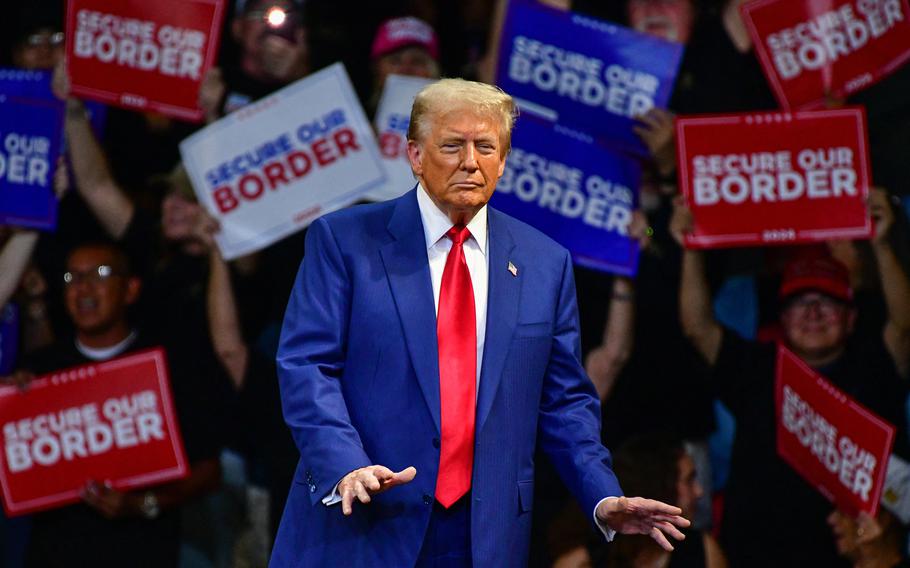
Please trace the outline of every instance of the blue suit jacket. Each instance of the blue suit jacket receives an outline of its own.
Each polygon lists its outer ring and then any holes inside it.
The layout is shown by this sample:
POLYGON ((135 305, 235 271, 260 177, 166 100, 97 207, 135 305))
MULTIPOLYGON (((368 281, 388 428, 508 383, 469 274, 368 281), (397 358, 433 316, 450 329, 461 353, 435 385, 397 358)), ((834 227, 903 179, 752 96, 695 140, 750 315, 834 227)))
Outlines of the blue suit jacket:
MULTIPOLYGON (((285 315, 278 355, 278 370, 285 417, 301 455, 272 555, 271 566, 414 566, 431 514, 439 458, 440 410, 435 308, 423 229, 414 189, 396 200, 344 210, 320 218, 308 230, 305 255, 285 315), (346 473, 369 464, 380 464, 397 471, 412 465, 418 470, 415 480, 374 497, 369 506, 356 504, 352 516, 344 517, 339 505, 328 507, 320 502, 346 473)), ((478 391, 471 517, 473 559, 476 566, 518 566, 527 564, 534 478, 534 447, 543 448, 585 511, 593 511, 600 498, 621 494, 606 450, 600 442, 599 401, 579 362, 579 336, 572 265, 567 251, 534 229, 489 207, 489 296, 485 347, 478 391), (510 261, 519 269, 516 277, 507 269, 510 261)))

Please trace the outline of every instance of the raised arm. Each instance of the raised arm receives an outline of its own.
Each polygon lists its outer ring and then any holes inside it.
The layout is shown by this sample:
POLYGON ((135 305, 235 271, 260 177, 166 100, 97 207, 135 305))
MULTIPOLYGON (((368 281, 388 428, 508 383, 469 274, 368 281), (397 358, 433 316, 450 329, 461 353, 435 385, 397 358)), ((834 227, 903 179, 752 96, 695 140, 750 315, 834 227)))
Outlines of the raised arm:
POLYGON ((910 279, 899 261, 889 240, 895 217, 888 193, 880 188, 874 188, 870 194, 870 213, 875 222, 875 232, 872 239, 872 245, 880 277, 887 310, 887 320, 883 333, 884 342, 901 376, 906 377, 910 376, 910 279))
POLYGON ((80 100, 69 96, 69 86, 65 68, 60 64, 54 71, 54 90, 56 95, 66 101, 65 131, 68 150, 77 189, 107 233, 116 240, 123 236, 133 217, 134 205, 114 179, 104 153, 93 132, 86 109, 80 100))
MULTIPOLYGON (((617 276, 613 280, 608 316, 604 331, 602 344, 590 352, 585 363, 586 371, 594 384, 601 401, 606 401, 618 376, 627 363, 634 347, 635 287, 632 278, 617 276)), ((641 211, 635 210, 629 229, 630 236, 639 241, 640 249, 644 250, 649 246, 650 238, 647 219, 641 211)))
POLYGON ((4 306, 10 299, 17 289, 39 238, 37 231, 29 230, 13 231, 9 239, 5 242, 0 250, 0 307, 4 306))
POLYGON ((235 389, 241 389, 248 368, 249 358, 249 350, 242 333, 237 305, 228 264, 222 257, 213 239, 213 235, 218 231, 218 224, 195 203, 197 220, 194 232, 195 238, 207 248, 209 256, 209 272, 206 299, 209 332, 213 347, 220 363, 228 374, 235 389))
POLYGON ((613 282, 608 316, 604 331, 602 344, 591 351, 586 360, 586 372, 594 384, 601 401, 605 401, 609 396, 617 378, 631 355, 633 344, 635 307, 634 286, 632 280, 626 277, 616 276, 613 282))
MULTIPOLYGON (((704 257, 702 252, 684 248, 682 260, 682 270, 679 294, 680 320, 683 332, 709 364, 713 366, 716 362, 719 354, 723 333, 722 328, 714 317, 709 288, 705 272, 704 257)), ((684 235, 692 230, 693 222, 691 212, 680 196, 674 202, 674 210, 670 225, 670 231, 674 238, 680 245, 684 247, 684 235)))

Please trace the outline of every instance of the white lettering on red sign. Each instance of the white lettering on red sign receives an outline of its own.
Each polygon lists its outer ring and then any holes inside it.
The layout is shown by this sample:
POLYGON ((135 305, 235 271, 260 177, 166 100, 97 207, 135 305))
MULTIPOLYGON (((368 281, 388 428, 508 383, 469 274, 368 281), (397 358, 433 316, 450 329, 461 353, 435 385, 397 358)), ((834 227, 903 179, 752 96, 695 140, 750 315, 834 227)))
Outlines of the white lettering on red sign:
POLYGON ((94 59, 103 62, 146 71, 153 71, 169 76, 200 80, 203 60, 202 52, 206 44, 207 35, 205 31, 164 25, 158 27, 155 22, 130 18, 85 9, 78 11, 73 53, 77 58, 94 59))
POLYGON ((107 399, 99 406, 96 402, 3 424, 6 463, 11 473, 21 473, 37 466, 53 466, 61 460, 71 461, 105 453, 115 448, 127 448, 150 443, 154 440, 165 440, 164 422, 157 395, 154 391, 146 390, 131 395, 107 399))
POLYGON ((867 502, 872 488, 877 459, 872 453, 864 449, 846 435, 838 435, 837 429, 794 391, 788 384, 783 387, 784 398, 781 417, 784 428, 796 437, 802 446, 808 449, 830 473, 837 475, 839 482, 851 492, 867 502))
MULTIPOLYGON (((805 21, 767 36, 765 41, 772 55, 775 67, 782 78, 788 80, 797 77, 804 71, 814 71, 830 65, 839 59, 860 50, 905 20, 901 0, 857 0, 852 4, 845 4, 836 9, 825 12, 809 21, 805 21)), ((857 79, 858 84, 852 85, 854 89, 870 79, 861 77, 857 79)))
POLYGON ((826 199, 858 195, 857 174, 854 168, 854 152, 846 146, 802 150, 794 157, 790 151, 760 152, 745 154, 724 154, 698 155, 691 158, 694 171, 693 188, 694 203, 699 206, 709 206, 724 203, 732 204, 770 202, 785 202, 800 199, 826 199))

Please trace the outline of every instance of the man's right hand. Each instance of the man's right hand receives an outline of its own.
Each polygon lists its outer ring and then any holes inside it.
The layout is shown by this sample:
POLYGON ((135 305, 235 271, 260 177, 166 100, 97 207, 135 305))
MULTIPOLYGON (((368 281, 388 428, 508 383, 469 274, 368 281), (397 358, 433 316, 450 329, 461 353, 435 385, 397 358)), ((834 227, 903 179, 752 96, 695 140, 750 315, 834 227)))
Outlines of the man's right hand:
POLYGON ((393 487, 407 483, 414 479, 417 472, 413 465, 397 473, 381 465, 373 465, 354 470, 345 476, 339 483, 337 489, 342 498, 342 511, 346 516, 351 514, 354 500, 358 499, 361 503, 368 504, 371 500, 371 496, 385 491, 393 487))
POLYGON ((694 219, 691 210, 686 204, 683 196, 679 195, 673 199, 673 212, 669 224, 669 231, 674 239, 681 247, 685 248, 685 235, 691 233, 694 227, 694 219))
POLYGON ((21 391, 27 390, 31 382, 35 379, 35 375, 31 371, 20 369, 16 369, 11 375, 0 377, 0 383, 4 383, 14 385, 21 391))

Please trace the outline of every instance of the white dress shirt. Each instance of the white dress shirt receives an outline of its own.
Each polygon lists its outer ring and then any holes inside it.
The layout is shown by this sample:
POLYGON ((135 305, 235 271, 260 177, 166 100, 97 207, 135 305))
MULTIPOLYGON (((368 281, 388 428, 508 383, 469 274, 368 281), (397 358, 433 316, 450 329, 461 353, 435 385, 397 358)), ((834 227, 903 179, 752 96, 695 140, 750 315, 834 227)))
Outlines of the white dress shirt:
MULTIPOLYGON (((471 235, 463 244, 465 259, 471 278, 474 300, 477 347, 476 370, 476 392, 479 392, 479 384, 485 338, 488 286, 488 236, 487 207, 485 204, 466 225, 471 235)), ((422 185, 418 185, 417 199, 423 226, 434 297, 435 308, 438 316, 439 299, 442 278, 448 254, 453 244, 445 235, 454 224, 433 202, 422 185)))

